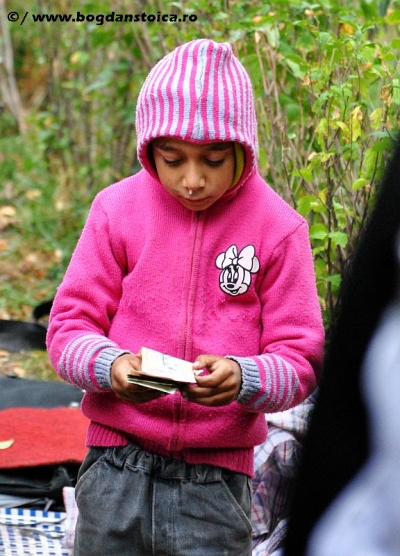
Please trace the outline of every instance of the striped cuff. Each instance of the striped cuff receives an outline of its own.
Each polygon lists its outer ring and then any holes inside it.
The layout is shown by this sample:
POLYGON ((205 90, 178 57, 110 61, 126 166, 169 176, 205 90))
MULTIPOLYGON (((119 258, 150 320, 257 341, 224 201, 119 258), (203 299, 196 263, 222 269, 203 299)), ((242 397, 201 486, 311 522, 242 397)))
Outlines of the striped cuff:
POLYGON ((111 347, 101 350, 99 354, 96 358, 94 365, 94 371, 96 379, 101 387, 105 389, 112 389, 111 380, 111 367, 114 361, 123 354, 130 353, 129 351, 111 347))
POLYGON ((261 386, 260 373, 257 365, 252 358, 248 358, 229 356, 225 356, 229 359, 236 361, 240 366, 242 373, 242 385, 236 401, 242 404, 248 404, 252 398, 260 392, 261 386))

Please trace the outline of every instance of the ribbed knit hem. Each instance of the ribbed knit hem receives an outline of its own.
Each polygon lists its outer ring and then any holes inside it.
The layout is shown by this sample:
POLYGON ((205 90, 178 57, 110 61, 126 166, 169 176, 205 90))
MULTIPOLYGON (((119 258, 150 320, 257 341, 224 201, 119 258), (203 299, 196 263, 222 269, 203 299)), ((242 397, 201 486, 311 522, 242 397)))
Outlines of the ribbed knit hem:
POLYGON ((190 464, 207 464, 226 469, 253 477, 254 475, 254 448, 195 448, 187 449, 177 452, 171 452, 164 450, 157 443, 141 439, 131 438, 116 430, 105 427, 96 422, 91 422, 87 434, 87 446, 109 447, 122 446, 132 443, 139 445, 141 448, 149 452, 174 459, 182 459, 190 464))
POLYGON ((112 389, 111 380, 111 367, 113 363, 117 358, 126 353, 131 353, 125 350, 109 347, 111 348, 106 348, 100 351, 96 358, 94 365, 94 370, 96 378, 99 384, 103 388, 108 389, 112 389))
POLYGON ((242 385, 236 401, 242 404, 247 404, 256 395, 260 392, 261 387, 260 372, 256 363, 252 358, 246 358, 230 356, 225 356, 228 358, 237 362, 242 370, 242 385))

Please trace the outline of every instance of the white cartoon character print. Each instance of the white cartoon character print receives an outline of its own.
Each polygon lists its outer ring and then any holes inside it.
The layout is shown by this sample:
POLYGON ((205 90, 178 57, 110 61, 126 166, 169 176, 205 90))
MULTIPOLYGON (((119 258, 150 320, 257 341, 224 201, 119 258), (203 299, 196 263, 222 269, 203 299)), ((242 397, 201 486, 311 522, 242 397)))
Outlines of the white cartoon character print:
POLYGON ((220 288, 226 293, 232 296, 236 296, 245 293, 249 288, 251 281, 251 273, 256 273, 259 269, 259 261, 255 254, 255 248, 251 245, 245 246, 238 255, 237 245, 232 245, 224 252, 218 255, 216 259, 216 267, 222 269, 220 276, 220 288))

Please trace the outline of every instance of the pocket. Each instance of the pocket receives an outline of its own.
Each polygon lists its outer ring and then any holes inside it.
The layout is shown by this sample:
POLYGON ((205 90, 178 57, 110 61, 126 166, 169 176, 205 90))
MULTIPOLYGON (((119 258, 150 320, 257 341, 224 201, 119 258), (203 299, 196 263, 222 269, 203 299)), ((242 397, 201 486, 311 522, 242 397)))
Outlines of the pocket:
POLYGON ((106 448, 91 447, 89 451, 84 460, 79 470, 77 480, 76 488, 75 490, 77 495, 84 482, 86 482, 87 478, 91 476, 96 469, 101 463, 105 457, 107 450, 106 448))
POLYGON ((221 482, 221 487, 228 502, 239 517, 249 532, 252 530, 251 519, 251 511, 252 495, 251 480, 248 476, 236 473, 224 473, 221 482))

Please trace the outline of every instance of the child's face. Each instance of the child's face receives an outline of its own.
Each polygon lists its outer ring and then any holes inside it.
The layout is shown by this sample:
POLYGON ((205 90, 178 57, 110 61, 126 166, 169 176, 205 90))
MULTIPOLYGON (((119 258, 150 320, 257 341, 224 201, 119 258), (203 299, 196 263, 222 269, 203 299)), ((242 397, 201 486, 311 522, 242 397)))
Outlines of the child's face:
POLYGON ((235 159, 234 146, 232 142, 226 142, 202 144, 194 144, 179 139, 165 138, 157 138, 152 144, 154 159, 159 179, 166 190, 184 206, 192 211, 200 211, 208 208, 232 187, 235 169, 235 159))

